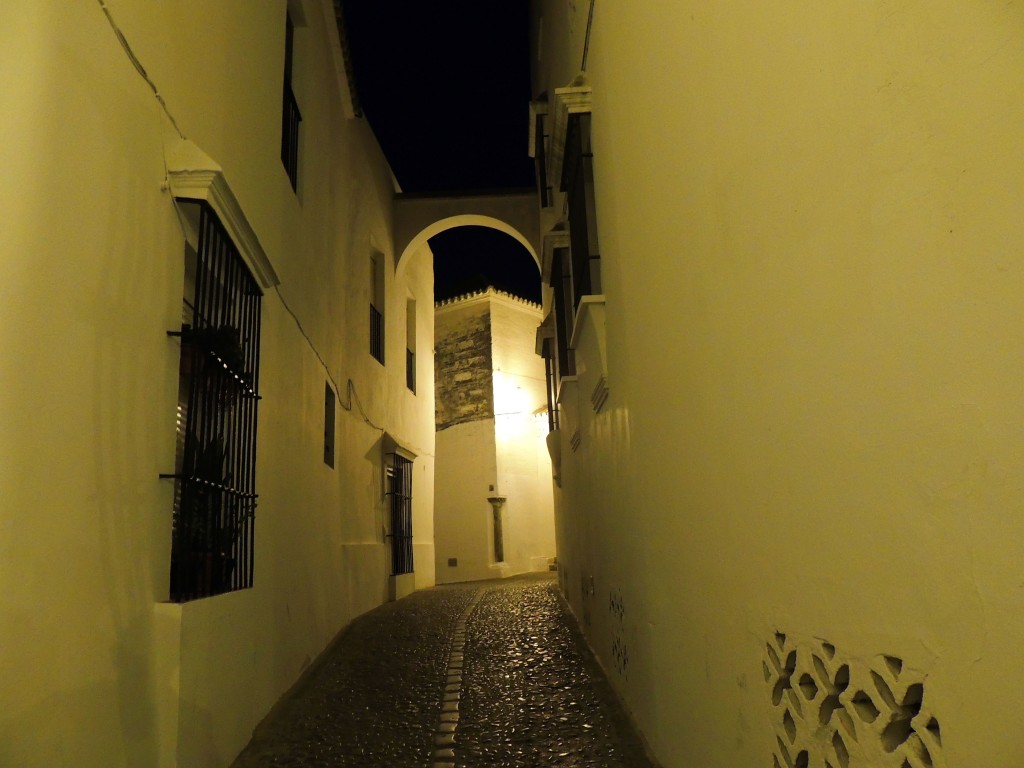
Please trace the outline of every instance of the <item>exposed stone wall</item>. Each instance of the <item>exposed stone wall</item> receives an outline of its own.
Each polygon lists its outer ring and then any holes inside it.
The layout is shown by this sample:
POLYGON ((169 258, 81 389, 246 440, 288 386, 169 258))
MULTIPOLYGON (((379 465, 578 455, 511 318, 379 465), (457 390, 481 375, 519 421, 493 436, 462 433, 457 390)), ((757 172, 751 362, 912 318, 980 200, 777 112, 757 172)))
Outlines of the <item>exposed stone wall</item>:
POLYGON ((437 431, 459 424, 494 417, 494 404, 492 374, 491 324, 487 301, 437 314, 435 325, 435 421, 437 431))

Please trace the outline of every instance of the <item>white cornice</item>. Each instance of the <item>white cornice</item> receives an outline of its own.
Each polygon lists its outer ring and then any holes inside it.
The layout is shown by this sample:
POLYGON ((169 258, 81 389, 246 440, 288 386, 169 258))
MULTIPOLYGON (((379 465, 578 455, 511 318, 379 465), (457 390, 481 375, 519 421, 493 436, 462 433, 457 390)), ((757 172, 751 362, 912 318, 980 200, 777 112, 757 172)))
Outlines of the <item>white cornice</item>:
POLYGON ((570 115, 588 113, 592 110, 592 90, 585 73, 580 73, 567 87, 555 89, 554 124, 552 129, 548 161, 549 165, 548 178, 552 184, 560 184, 564 160, 566 137, 570 115))
POLYGON ((542 237, 542 260, 541 275, 542 285, 550 284, 554 250, 558 248, 568 248, 570 244, 569 232, 564 221, 557 224, 542 237))
POLYGON ((269 289, 279 284, 279 279, 255 232, 249 223, 220 166, 189 140, 176 140, 175 145, 167 150, 168 188, 175 198, 207 202, 219 218, 253 275, 264 289, 269 289))
POLYGON ((548 313, 544 320, 538 327, 536 331, 535 342, 535 353, 539 356, 543 356, 543 351, 544 341, 550 339, 554 339, 556 335, 555 318, 554 311, 548 313))
POLYGON ((412 448, 401 438, 391 433, 385 431, 382 436, 382 450, 384 455, 393 454, 397 454, 411 461, 417 458, 417 452, 412 448))

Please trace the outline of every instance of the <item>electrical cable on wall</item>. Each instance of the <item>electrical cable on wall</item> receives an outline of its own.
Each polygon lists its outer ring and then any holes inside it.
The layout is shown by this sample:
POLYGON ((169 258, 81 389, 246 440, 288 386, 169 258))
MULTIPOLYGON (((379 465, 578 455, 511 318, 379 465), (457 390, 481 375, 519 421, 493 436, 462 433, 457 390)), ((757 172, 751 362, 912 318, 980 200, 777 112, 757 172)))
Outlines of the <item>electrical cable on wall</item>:
MULTIPOLYGON (((132 49, 125 36, 115 21, 104 0, 97 1, 118 41, 133 67, 148 85, 169 121, 180 138, 186 140, 185 136, 179 127, 157 87, 132 49)), ((275 286, 275 290, 282 305, 295 322, 297 328, 317 358, 337 393, 342 392, 326 362, 303 327, 298 317, 288 304, 281 292, 279 286, 275 286)), ((346 389, 347 403, 339 399, 342 408, 351 413, 355 404, 363 421, 379 432, 384 433, 384 429, 373 422, 366 413, 357 392, 354 381, 349 377, 346 389)), ((187 238, 187 233, 182 212, 176 199, 172 196, 173 204, 183 236, 187 238)), ((165 186, 168 182, 166 156, 164 156, 165 186)))
MULTIPOLYGON (((303 327, 298 317, 288 304, 281 292, 279 286, 275 286, 275 290, 280 300, 282 305, 293 319, 297 328, 319 361, 336 392, 340 394, 341 390, 333 376, 326 362, 303 327)), ((347 404, 339 399, 340 406, 347 411, 352 412, 354 403, 358 408, 361 418, 371 427, 383 433, 384 429, 376 424, 368 417, 360 400, 353 381, 350 377, 347 381, 346 396, 348 400, 347 404)))
POLYGON ((149 86, 162 109, 180 138, 185 139, 185 137, 167 106, 155 83, 151 79, 132 49, 113 17, 104 0, 98 0, 98 3, 120 44, 134 68, 149 86))
POLYGON ((597 0, 590 0, 587 25, 585 35, 585 40, 581 66, 581 71, 586 72, 587 61, 589 50, 589 45, 594 14, 594 5, 597 0))

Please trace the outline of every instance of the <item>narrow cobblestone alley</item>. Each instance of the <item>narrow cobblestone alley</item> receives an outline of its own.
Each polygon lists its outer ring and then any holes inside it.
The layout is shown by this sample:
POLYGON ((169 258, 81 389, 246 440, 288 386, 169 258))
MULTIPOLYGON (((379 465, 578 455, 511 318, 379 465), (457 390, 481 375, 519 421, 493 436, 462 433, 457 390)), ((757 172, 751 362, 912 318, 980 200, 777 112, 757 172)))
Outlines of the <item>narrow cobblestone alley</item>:
POLYGON ((651 768, 641 744, 559 598, 553 578, 546 573, 507 580, 441 586, 380 607, 353 622, 315 668, 257 729, 251 742, 232 768, 357 766, 361 768, 534 768, 542 765, 587 768, 651 768))

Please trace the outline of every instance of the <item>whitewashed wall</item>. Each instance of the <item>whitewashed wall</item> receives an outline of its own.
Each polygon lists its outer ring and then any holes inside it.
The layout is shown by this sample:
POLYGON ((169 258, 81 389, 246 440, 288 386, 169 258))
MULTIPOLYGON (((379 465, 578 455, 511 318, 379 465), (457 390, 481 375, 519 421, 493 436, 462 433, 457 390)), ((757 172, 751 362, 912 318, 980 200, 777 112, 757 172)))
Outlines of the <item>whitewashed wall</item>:
POLYGON ((541 318, 537 306, 494 290, 488 290, 439 305, 435 313, 435 334, 439 351, 452 339, 464 342, 462 361, 478 360, 487 370, 452 370, 437 379, 438 399, 452 403, 456 398, 445 397, 445 389, 476 388, 481 380, 493 399, 493 407, 479 399, 470 405, 486 407, 474 410, 466 403, 462 417, 470 420, 446 426, 458 417, 454 404, 439 411, 435 508, 437 579, 442 583, 504 577, 533 570, 545 570, 554 555, 554 527, 550 461, 544 441, 547 429, 544 363, 534 352, 536 330, 541 318), (493 511, 489 497, 505 497, 501 512, 504 561, 495 563, 493 511), (480 346, 487 346, 486 355, 476 356, 480 346), (450 374, 452 382, 441 377, 450 374))
MULTIPOLYGON (((580 451, 563 446, 564 479, 559 508, 559 554, 564 586, 590 640, 660 760, 666 767, 771 765, 774 754, 807 752, 812 765, 844 765, 833 738, 839 732, 852 766, 925 765, 913 738, 885 752, 882 735, 894 712, 871 673, 891 688, 897 704, 923 680, 923 704, 910 729, 937 766, 1016 765, 1022 752, 1016 724, 1024 687, 1017 651, 1024 629, 1019 543, 1024 537, 1019 478, 1024 474, 1024 410, 1020 387, 1023 176, 1024 10, 1015 4, 909 3, 639 3, 596 3, 587 71, 593 90, 593 148, 607 326, 609 401, 596 415, 579 385, 580 451), (839 699, 852 722, 817 728, 821 702, 844 664, 852 678, 839 699), (881 712, 870 724, 854 701, 862 691, 881 712), (795 662, 792 692, 781 684, 790 652, 795 662), (805 674, 819 693, 796 686, 805 674), (934 716, 942 743, 927 726, 934 716)), ((567 84, 579 71, 588 3, 543 2, 544 68, 535 79, 535 95, 567 84)))
MULTIPOLYGON (((413 294, 426 309, 419 322, 421 349, 431 349, 432 258, 425 248, 397 275, 388 271, 387 369, 368 355, 369 252, 391 254, 389 170, 365 121, 347 120, 330 47, 328 3, 297 2, 307 24, 296 29, 295 88, 304 119, 299 194, 292 191, 279 158, 285 3, 107 0, 108 19, 101 4, 41 0, 9 9, 0 36, 0 64, 10 81, 0 92, 3 225, 0 229, 0 349, 0 456, 0 678, 4 679, 0 724, 0 764, 35 766, 226 766, 246 743, 255 724, 348 620, 386 599, 383 486, 379 426, 418 452, 414 532, 423 586, 432 583, 433 399, 428 387, 414 396, 404 388, 405 298, 413 294), (177 606, 167 604, 172 484, 156 477, 173 469, 178 345, 164 333, 179 326, 183 279, 182 236, 165 181, 165 154, 184 137, 217 162, 281 280, 264 298, 254 589, 177 606), (322 462, 323 390, 329 372, 346 404, 350 379, 363 409, 339 410, 335 470, 322 462), (166 105, 166 113, 119 43, 109 20, 115 22, 166 105)), ((420 381, 432 379, 430 353, 420 356, 420 381)))

